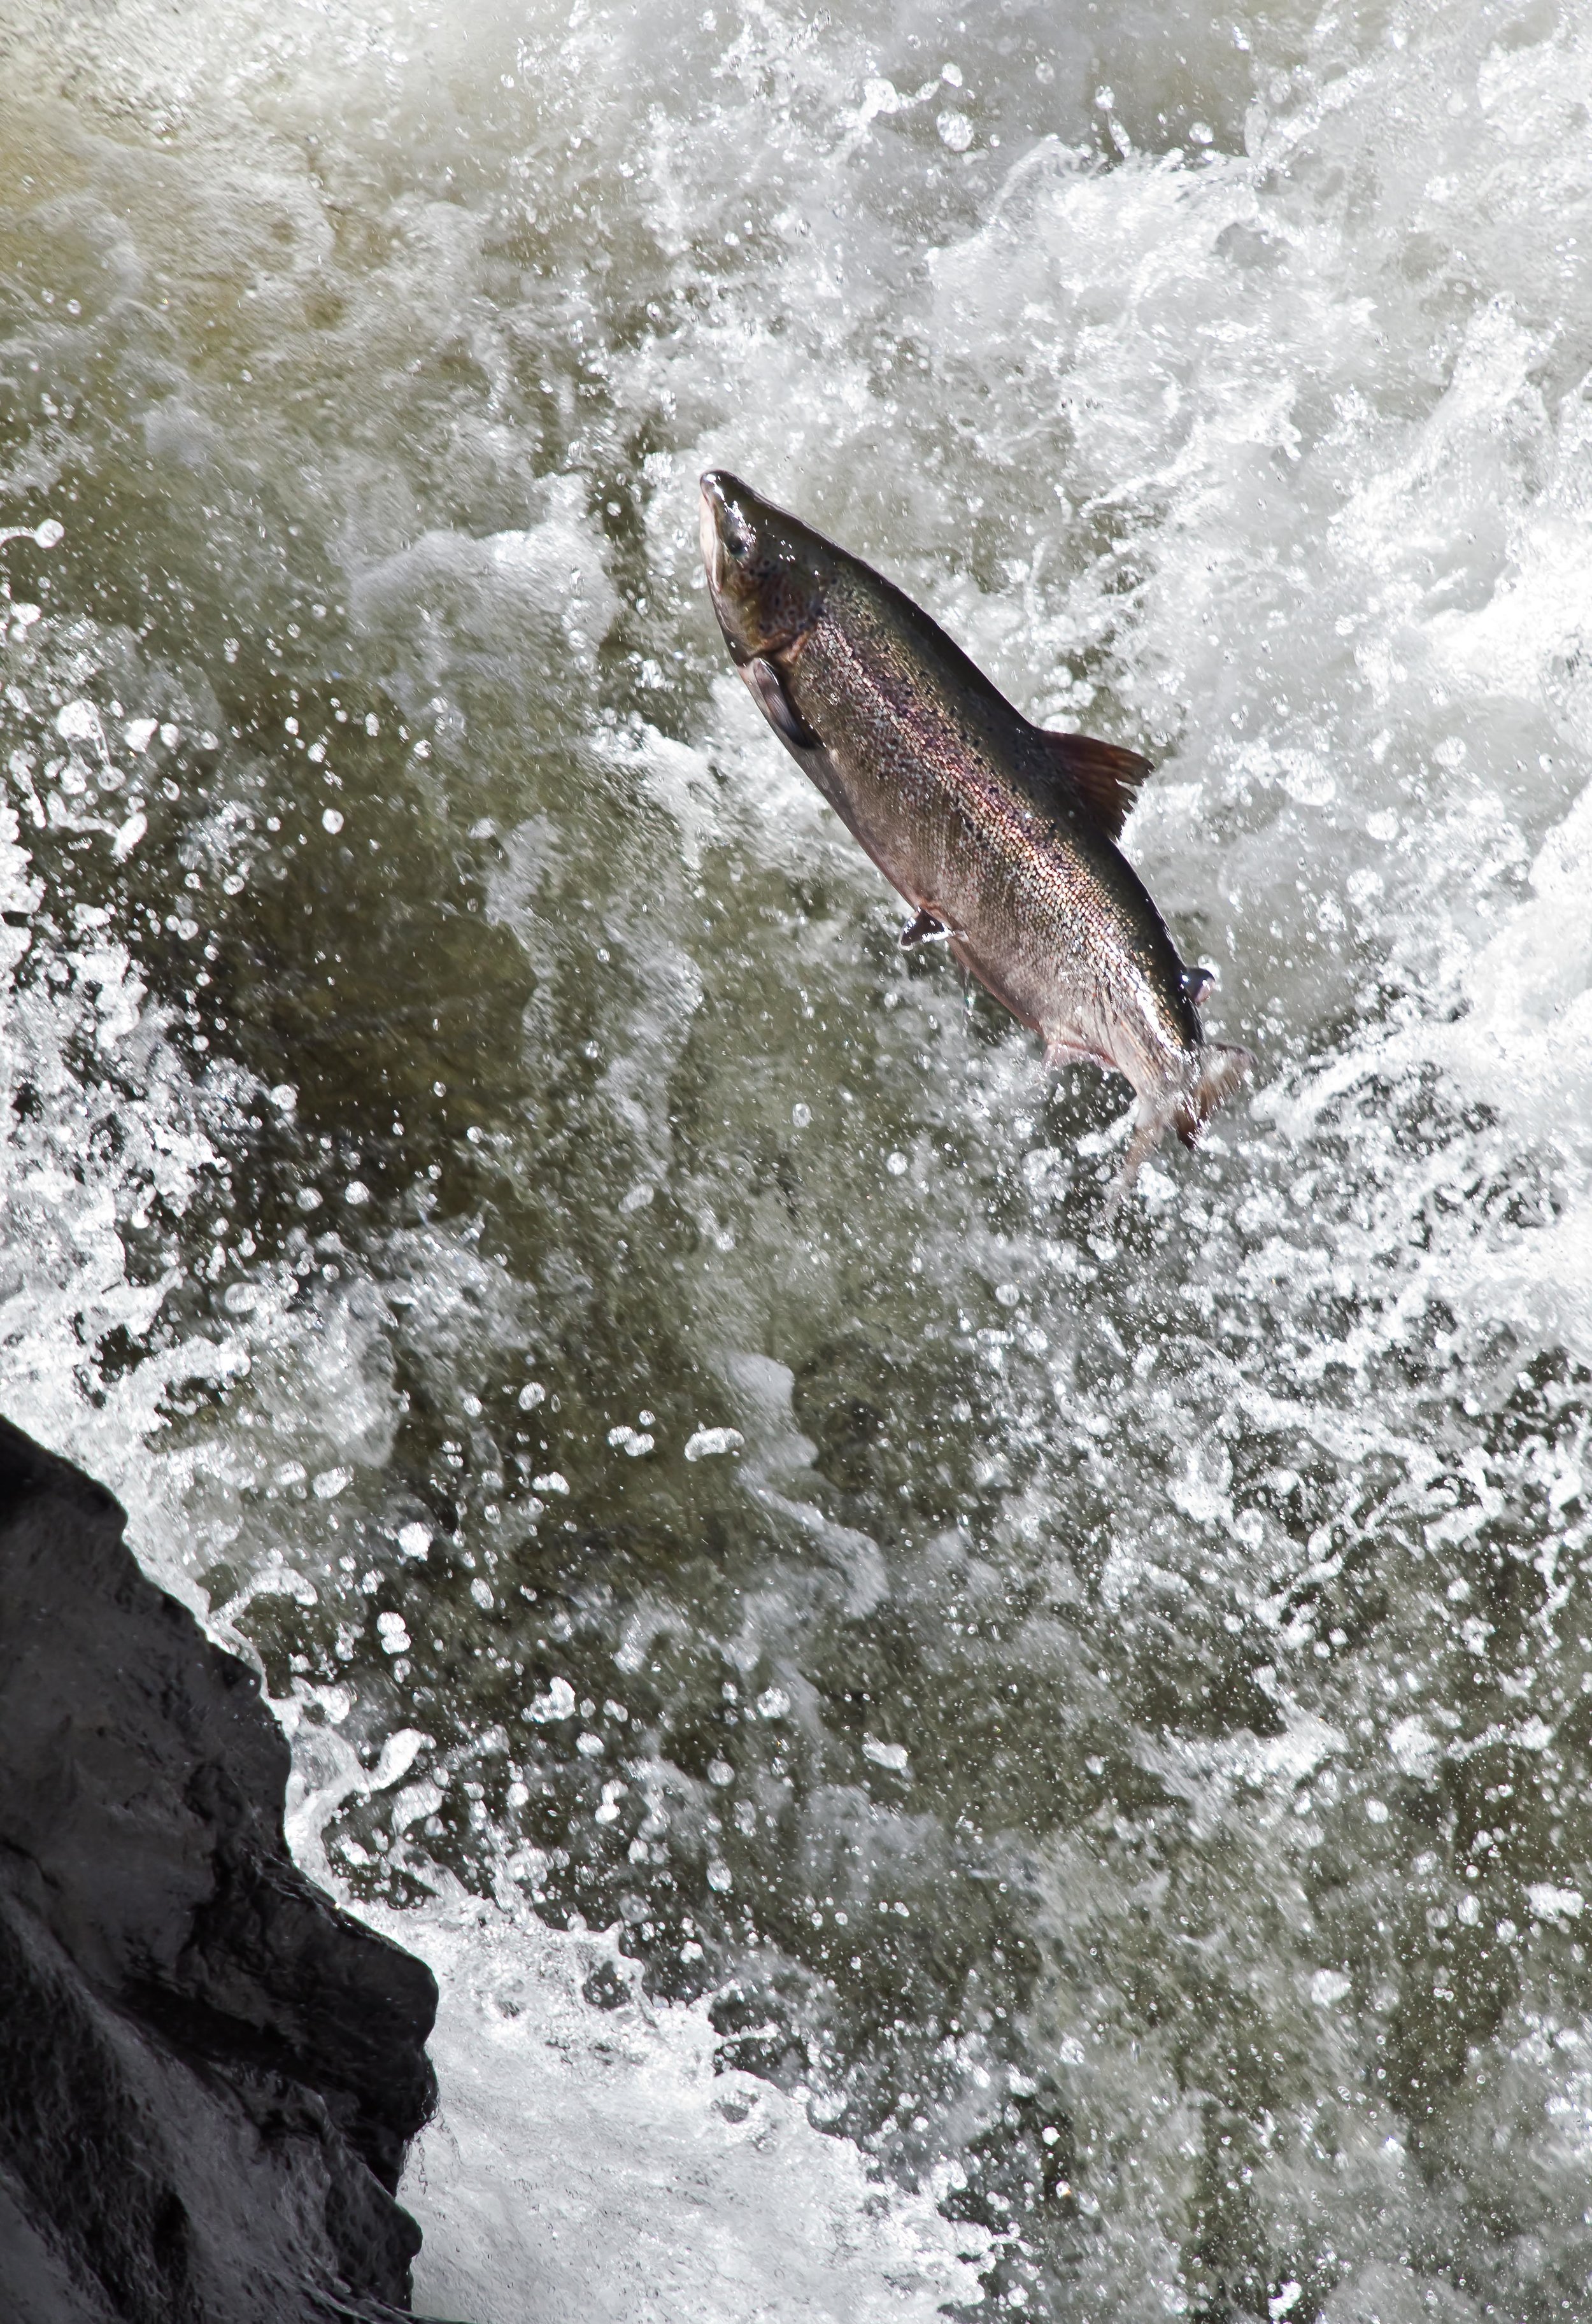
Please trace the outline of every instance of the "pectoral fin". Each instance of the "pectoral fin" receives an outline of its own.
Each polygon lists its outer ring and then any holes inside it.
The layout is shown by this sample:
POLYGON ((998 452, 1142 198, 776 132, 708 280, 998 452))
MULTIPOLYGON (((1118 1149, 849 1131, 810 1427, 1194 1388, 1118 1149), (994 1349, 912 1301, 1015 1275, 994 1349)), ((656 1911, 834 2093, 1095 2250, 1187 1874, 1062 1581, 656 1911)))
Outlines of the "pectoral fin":
POLYGON ((912 921, 902 928, 898 940, 901 949, 906 950, 944 936, 946 931, 940 921, 925 909, 920 909, 912 921))
POLYGON ((1134 752, 1084 735, 1035 729, 1047 750, 1060 788, 1069 804, 1080 799, 1098 825, 1113 841, 1118 838, 1142 784, 1153 770, 1152 762, 1134 752))
POLYGON ((772 726, 783 741, 797 750, 808 751, 818 747, 819 739, 798 715, 773 663, 760 657, 742 664, 740 672, 772 726))

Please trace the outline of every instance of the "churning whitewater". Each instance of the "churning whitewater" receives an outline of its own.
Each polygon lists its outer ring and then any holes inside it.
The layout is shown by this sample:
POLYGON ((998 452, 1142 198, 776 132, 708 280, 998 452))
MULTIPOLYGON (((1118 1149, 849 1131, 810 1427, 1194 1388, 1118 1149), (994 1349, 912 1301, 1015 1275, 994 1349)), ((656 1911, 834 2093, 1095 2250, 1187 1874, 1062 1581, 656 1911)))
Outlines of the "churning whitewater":
POLYGON ((1163 5, 655 5, 0 0, 1 1407, 116 1488, 140 1545, 190 1545, 170 1582, 258 1664, 295 1747, 298 1854, 440 1970, 442 2109, 403 2190, 425 2232, 417 2305, 494 2323, 995 2317, 1541 2324, 1592 2314, 1592 681, 1591 12, 1551 3, 1186 13, 1163 5), (1039 1075, 1030 1038, 899 933, 899 910, 727 665, 694 549, 696 477, 732 468, 897 579, 1028 721, 1142 749, 1158 766, 1124 839, 1184 959, 1218 973, 1206 1025, 1263 1060, 1188 1167, 1152 1157, 1107 1231, 1098 1199, 1127 1131, 1097 1074, 1039 1075))

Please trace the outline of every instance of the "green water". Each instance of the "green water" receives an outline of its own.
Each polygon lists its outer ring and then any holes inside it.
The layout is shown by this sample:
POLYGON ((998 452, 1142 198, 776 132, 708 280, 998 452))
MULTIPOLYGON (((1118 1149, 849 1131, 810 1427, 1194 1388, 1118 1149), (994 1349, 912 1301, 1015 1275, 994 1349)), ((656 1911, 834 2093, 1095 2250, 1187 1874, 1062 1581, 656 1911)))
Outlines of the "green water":
POLYGON ((324 1834, 351 1897, 424 1914, 440 1877, 622 1937, 659 2000, 708 2000, 726 2058, 782 2083, 906 2187, 953 2161, 952 2216, 984 2228, 986 2310, 1058 2319, 1588 2315, 1588 1775, 1586 861, 1584 181, 1573 118, 1589 68, 1582 13, 1476 8, 1184 24, 1169 13, 656 11, 652 14, 216 5, 0 17, 0 522, 64 530, 4 547, 12 971, 4 1338, 8 1408, 118 1483, 145 1552, 257 1654, 313 1784, 407 1733, 403 1784, 343 1798, 324 1834), (1029 1038, 894 936, 903 913, 761 724, 722 658, 693 561, 697 468, 724 457, 902 578, 1034 714, 1145 745, 1163 764, 1129 836, 1186 952, 1220 968, 1213 1028, 1262 1053, 1259 1089, 1197 1160, 1164 1157, 1114 1237, 1101 1224, 1125 1091, 1088 1074, 1047 1084, 1029 1038))

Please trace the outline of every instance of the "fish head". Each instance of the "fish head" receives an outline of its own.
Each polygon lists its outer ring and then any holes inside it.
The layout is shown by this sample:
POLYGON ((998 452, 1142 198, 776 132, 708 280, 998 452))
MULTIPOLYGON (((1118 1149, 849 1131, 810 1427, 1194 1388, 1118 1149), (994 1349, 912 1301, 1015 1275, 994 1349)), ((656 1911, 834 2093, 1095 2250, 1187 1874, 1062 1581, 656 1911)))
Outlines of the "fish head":
POLYGON ((712 604, 733 659, 740 666, 791 652, 816 624, 838 568, 831 546, 797 518, 772 505, 730 472, 711 468, 700 479, 699 535, 712 604))

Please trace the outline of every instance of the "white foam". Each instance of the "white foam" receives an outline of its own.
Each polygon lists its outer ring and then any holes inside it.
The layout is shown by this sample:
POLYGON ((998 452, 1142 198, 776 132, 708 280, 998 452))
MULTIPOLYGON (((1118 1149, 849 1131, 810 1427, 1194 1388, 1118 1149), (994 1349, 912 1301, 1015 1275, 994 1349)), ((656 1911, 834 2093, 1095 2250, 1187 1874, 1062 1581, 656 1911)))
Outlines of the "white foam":
MULTIPOLYGON (((1090 2211, 1066 2250, 1078 2314, 1186 2310, 1221 2043, 1146 2022, 1190 1963, 1189 2023, 1266 2029, 1281 2089, 1245 2182, 1245 2220, 1293 2273, 1330 2237, 1330 2324, 1467 2313, 1468 2268, 1504 2313, 1582 2265, 1587 2028, 1563 2000, 1551 1946, 1574 1940, 1586 1877, 1555 1860, 1514 1904, 1517 1995, 1453 2087, 1436 2161, 1376 2093, 1388 1891, 1415 1876, 1380 1854, 1479 1753, 1547 1753, 1540 1709, 1458 1733, 1488 1624, 1469 1598, 1427 1604, 1439 1561, 1541 1487, 1534 1653, 1578 1584, 1582 1441, 1487 1450, 1469 1423, 1535 1353, 1592 1355, 1591 692, 1584 15, 1310 10, 1263 24, 1115 7, 1097 33, 1047 11, 1042 52, 925 5, 835 23, 764 9, 123 7, 17 56, 23 97, 70 76, 106 175, 72 146, 72 232, 115 300, 139 301, 192 246, 191 313, 139 370, 150 319, 129 330, 139 456, 252 500, 261 475, 334 547, 355 622, 403 705, 495 686, 506 732, 556 697, 612 817, 600 899, 634 938, 635 989, 600 1006, 604 1220, 646 1231, 682 1194, 706 1265, 690 1295, 702 1373, 739 1425, 703 1426, 696 1484, 756 1495, 831 1591, 782 1600, 767 1582, 737 1651, 774 1642, 767 1717, 820 1707, 801 1664, 812 1631, 851 1614, 910 1614, 946 1663, 947 1565, 1005 1619, 1031 1582, 1041 1610, 979 1664, 991 1697, 1060 1671, 1174 1804, 1106 1826, 1061 1824, 1034 1842, 1032 2061, 1060 2062, 1090 2211), (727 458, 882 562, 1037 715, 1149 742, 1162 762, 1130 843, 1180 929, 1220 967, 1226 1025, 1257 1042, 1267 1082, 1225 1150, 1146 1180, 1170 1362, 1100 1383, 1078 1358, 1138 1259, 1062 1241, 1070 1154, 1026 1148, 1014 1124, 1037 1105, 1032 1058, 962 1050, 950 980, 910 987, 858 964, 872 916, 889 912, 872 873, 722 670, 702 700, 680 688, 708 648, 689 537, 693 471, 727 458), (955 1526, 887 1554, 820 1505, 791 1404, 800 1351, 867 1312, 856 1271, 810 1263, 824 1220, 859 1215, 880 1274, 1000 1312, 962 1348, 990 1415, 977 1539, 955 1526), (732 1187, 679 1185, 671 1082, 727 972, 687 900, 718 862, 771 902, 739 940, 764 952, 773 1036, 747 1032, 716 1091, 736 1137, 803 1112, 801 1220, 732 1187), (1213 1608, 1265 1648, 1277 1732, 1143 1735, 1067 1627, 1179 1646, 1213 1608), (1314 1637, 1299 1610, 1374 1533, 1384 1659, 1314 1637), (848 1010, 878 1046, 840 1098, 789 1038, 848 1010), (603 656, 640 595, 634 660, 653 727, 600 724, 603 656), (207 354, 213 283, 247 275, 226 403, 207 354), (1110 1504, 1098 1584, 1069 1554, 1093 1507, 1074 1466, 1110 1504), (296 382, 370 416, 372 438, 301 420, 296 382), (948 1122, 1032 1193, 941 1166, 948 1122), (641 549, 610 544, 594 512, 612 486, 639 506, 641 549), (1236 1452, 1256 1437, 1296 1466, 1263 1492, 1236 1452), (1021 1330, 1049 1347, 1043 1398, 1024 1402, 1021 1330), (465 382, 447 401, 404 400, 417 365, 465 382), (1321 1903, 1329 1831, 1347 1880, 1321 1903), (820 881, 827 908, 797 912, 791 890, 820 881)), ((607 1942, 478 1908, 448 1889, 389 1923, 444 1978, 444 2121, 422 2150, 412 2197, 428 2227, 422 2297, 483 2316, 921 2314, 966 2291, 958 2236, 766 2086, 714 2073, 701 2011, 579 1998, 607 1942)), ((386 1291, 291 1285, 263 1268, 227 1296, 226 1317, 113 1379, 94 1355, 116 1326, 142 1331, 161 1305, 128 1254, 157 1192, 180 1219, 213 1169, 207 1107, 234 1101, 186 1077, 114 929, 54 943, 60 987, 12 989, 2 1071, 42 1103, 13 1121, 2 1159, 5 1406, 129 1498, 141 1546, 189 1590, 223 1551, 241 1574, 225 1625, 256 1598, 309 1605, 342 1545, 332 1526, 390 1460, 401 1409, 386 1291), (167 1388, 247 1369, 267 1447, 223 1425, 173 1443, 167 1388)), ((101 761, 153 748, 91 665, 113 644, 14 605, 6 650, 60 653, 55 770, 31 742, 0 829, 8 911, 39 920, 25 831, 66 829, 132 858, 143 812, 94 812, 101 761)), ((489 1350, 520 1360, 531 1296, 504 1286, 459 1236, 394 1238, 405 1352, 455 1394, 489 1350)), ((590 974, 546 894, 580 838, 527 783, 504 829, 490 915, 523 945, 540 988, 590 974)), ((347 1690, 323 1690, 295 1832, 386 1784, 401 1835, 437 1811, 446 1771, 399 1725, 374 1769, 336 1749, 347 1690)), ((802 1843, 822 1849, 862 1812, 838 1782, 817 1798, 802 1843)), ((955 2139, 989 2127, 970 2054, 944 2119, 955 2139)), ((871 1802, 870 1844, 929 1847, 930 1834, 871 1802)), ((929 1765, 869 1733, 860 1746, 893 1782, 929 1765)), ((19 490, 53 475, 42 430, 14 475, 19 490)), ((1429 1908, 1490 1938, 1470 1894, 1429 1908)))
MULTIPOLYGON (((981 2304, 978 2268, 991 2240, 982 2228, 951 2226, 938 2207, 963 2181, 954 2164, 942 2164, 917 2193, 885 2182, 849 2141, 810 2126, 801 2091, 791 2095, 722 2062, 707 2006, 649 2003, 613 1932, 558 1932, 529 1913, 506 1878, 496 1900, 473 1895, 412 1858, 433 1892, 420 1909, 353 1908, 433 1968, 442 1999, 430 2049, 442 2093, 439 2116, 413 2146, 400 2194, 426 2236, 414 2288, 421 2312, 508 2324, 929 2324, 948 2300, 981 2304), (596 1971, 606 1985, 600 2006, 585 1992, 596 1971)), ((416 1729, 392 1734, 368 1768, 339 1730, 351 1705, 311 1687, 276 1707, 296 1747, 286 1825, 296 1857, 324 1886, 351 1903, 322 1842, 327 1826, 346 1801, 394 1791, 432 1740, 416 1729)), ((395 1836, 441 1803, 441 1791, 424 1782, 394 1794, 390 1820, 395 1836)), ((567 1686, 551 1716, 575 1709, 567 1686)))
POLYGON ((950 2185, 946 2174, 914 2196, 872 2178, 852 2144, 810 2128, 801 2102, 741 2071, 715 2070, 716 2036, 704 2009, 645 2004, 611 1940, 560 1933, 457 1895, 420 1914, 383 1914, 377 1924, 430 1961, 445 1997, 432 2050, 444 2091, 441 2116, 418 2143, 402 2192, 426 2233, 414 2297, 422 2311, 523 2324, 929 2324, 948 2300, 979 2302, 976 2261, 989 2241, 979 2229, 953 2229, 935 2208, 950 2185), (596 2010, 580 1989, 601 1963, 630 1991, 622 2005, 596 2010))

